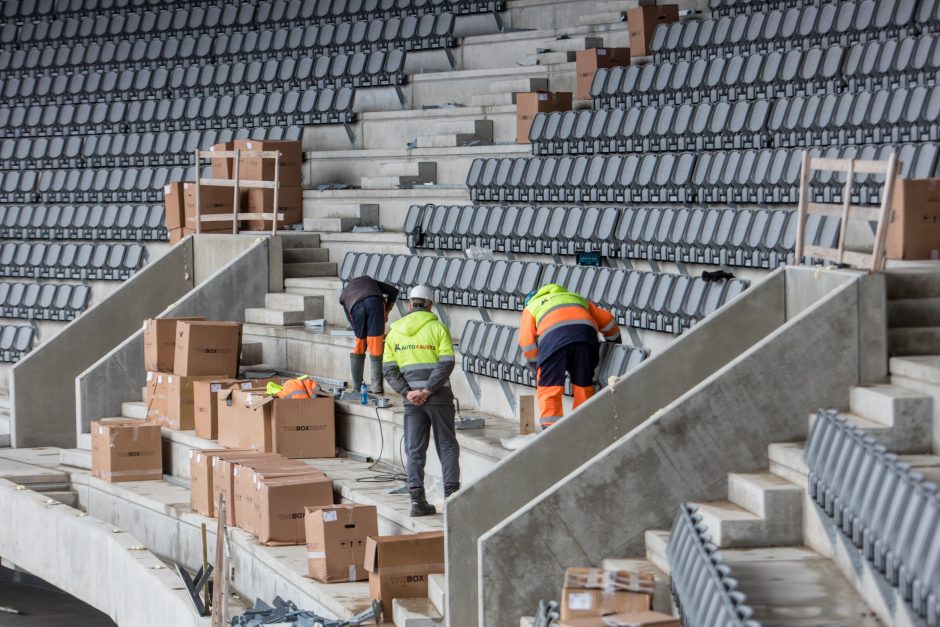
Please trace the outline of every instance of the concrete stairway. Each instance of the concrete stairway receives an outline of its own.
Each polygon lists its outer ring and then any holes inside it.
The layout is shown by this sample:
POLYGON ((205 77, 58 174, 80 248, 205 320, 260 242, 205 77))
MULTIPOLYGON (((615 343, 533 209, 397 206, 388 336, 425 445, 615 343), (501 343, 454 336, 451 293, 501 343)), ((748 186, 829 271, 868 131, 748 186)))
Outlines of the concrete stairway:
POLYGON ((380 163, 377 176, 365 176, 361 178, 361 189, 384 189, 406 187, 418 185, 434 185, 437 181, 437 162, 425 161, 398 162, 380 163))
POLYGON ((335 276, 337 271, 337 263, 329 261, 329 250, 321 247, 319 235, 313 234, 294 234, 281 238, 283 249, 283 277, 292 277, 335 276))
POLYGON ((438 122, 434 124, 432 133, 417 136, 417 148, 437 148, 466 146, 471 143, 475 145, 489 145, 493 143, 493 121, 484 119, 473 119, 456 121, 438 122))
POLYGON ((6 449, 0 455, 0 477, 26 489, 39 493, 45 497, 48 502, 54 501, 73 507, 77 506, 78 496, 71 483, 68 473, 46 468, 46 463, 56 465, 60 459, 58 449, 6 449))
POLYGON ((549 87, 548 78, 514 78, 508 79, 495 80, 489 83, 488 93, 479 93, 471 97, 470 105, 475 107, 486 106, 515 105, 516 99, 515 94, 521 92, 548 91, 549 87))
POLYGON ((303 225, 304 231, 308 231, 324 233, 351 232, 355 227, 364 226, 376 226, 380 225, 379 216, 379 205, 371 203, 337 203, 329 206, 321 215, 304 218, 303 225))
POLYGON ((907 270, 904 274, 890 273, 887 284, 889 353, 893 355, 923 355, 940 354, 940 274, 935 271, 919 272, 907 270))
POLYGON ((265 308, 245 308, 245 322, 273 326, 302 326, 305 320, 323 319, 324 305, 324 296, 318 296, 288 293, 269 293, 265 295, 265 308))

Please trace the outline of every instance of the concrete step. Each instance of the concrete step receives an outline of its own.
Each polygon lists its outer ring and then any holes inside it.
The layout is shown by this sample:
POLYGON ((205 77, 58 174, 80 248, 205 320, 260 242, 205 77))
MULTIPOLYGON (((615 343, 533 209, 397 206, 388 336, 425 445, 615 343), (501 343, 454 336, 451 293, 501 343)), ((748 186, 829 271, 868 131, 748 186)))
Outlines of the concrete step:
POLYGON ((78 503, 78 494, 73 490, 65 490, 61 491, 47 491, 42 493, 49 498, 64 504, 70 507, 77 507, 78 503))
MULTIPOLYGON (((909 425, 889 426, 849 412, 841 412, 840 415, 844 417, 848 423, 862 430, 873 437, 889 451, 900 454, 907 453, 930 453, 932 446, 931 441, 932 421, 926 426, 915 422, 909 425)), ((814 421, 816 415, 812 414, 810 418, 810 427, 814 421)))
POLYGON ((382 163, 379 166, 378 175, 383 176, 414 177, 415 180, 428 181, 436 179, 437 167, 437 163, 432 161, 395 161, 382 163))
POLYGON ((888 329, 888 341, 889 355, 932 355, 940 353, 940 326, 925 326, 923 327, 897 327, 888 329))
POLYGON ((440 627, 444 625, 444 619, 433 606, 429 598, 395 598, 393 602, 393 620, 395 627, 440 627))
POLYGON ((494 80, 489 85, 489 94, 499 94, 523 92, 548 91, 548 78, 513 78, 515 79, 494 80))
POLYGON ((602 567, 607 570, 624 570, 634 572, 652 574, 654 579, 653 610, 671 615, 672 608, 669 577, 661 570, 652 564, 648 559, 640 558, 608 558, 603 560, 602 567))
POLYGON ((319 234, 309 234, 294 232, 289 232, 284 235, 280 236, 282 249, 297 248, 317 248, 321 247, 319 234))
POLYGON ((798 521, 801 517, 801 502, 802 490, 796 485, 770 472, 760 472, 756 473, 728 473, 728 496, 730 501, 763 518, 772 519, 787 519, 792 518, 798 521))
POLYGON ((471 134, 441 134, 437 135, 419 135, 417 138, 417 148, 436 148, 459 147, 467 145, 470 142, 475 142, 479 145, 487 145, 492 144, 492 138, 480 138, 471 134))
POLYGON ((312 262, 308 263, 290 263, 284 264, 283 270, 285 278, 326 276, 331 277, 337 275, 337 263, 333 262, 312 262))
POLYGON ((923 270, 903 270, 887 272, 886 277, 887 297, 889 301, 894 300, 914 298, 940 298, 940 271, 931 268, 923 270))
POLYGON ((579 36, 569 38, 548 40, 542 43, 544 49, 556 52, 574 52, 596 48, 600 48, 604 46, 603 38, 592 36, 579 36))
POLYGON ((446 604, 447 586, 446 575, 442 574, 430 574, 428 580, 428 597, 433 607, 441 616, 445 616, 446 612, 446 604))
POLYGON ((287 311, 278 309, 258 308, 245 308, 245 323, 273 326, 302 326, 305 319, 303 310, 291 311, 287 311))
POLYGON ((893 385, 880 384, 871 386, 854 386, 850 393, 850 411, 854 414, 889 427, 905 429, 916 429, 923 433, 928 433, 932 427, 933 402, 930 397, 916 391, 893 385))
POLYGON ((355 226, 359 226, 361 222, 359 218, 335 218, 328 217, 324 218, 304 218, 303 223, 304 231, 312 231, 330 233, 351 232, 355 226))
POLYGON ((598 10, 605 12, 623 12, 641 6, 655 4, 655 0, 605 0, 597 4, 598 10))
POLYGON ((470 106, 475 107, 511 106, 515 104, 515 97, 513 93, 499 93, 497 94, 476 94, 472 96, 470 106))
POLYGON ((889 362, 889 369, 891 374, 940 386, 940 354, 931 355, 892 357, 889 362))
POLYGON ((525 60, 540 66, 547 66, 571 63, 576 61, 576 51, 551 51, 527 55, 525 60))
POLYGON ((470 135, 483 138, 484 137, 493 138, 493 120, 489 119, 475 119, 473 120, 459 120, 439 122, 435 123, 432 130, 436 134, 455 134, 470 135))
POLYGON ((249 366, 255 366, 263 362, 262 351, 263 347, 260 342, 243 342, 242 346, 240 364, 242 367, 249 366))
POLYGON ((912 298, 892 300, 887 301, 888 313, 888 327, 933 327, 940 326, 940 296, 931 298, 912 298))
POLYGON ((770 472, 782 477, 788 481, 805 489, 809 471, 803 457, 804 444, 800 443, 773 443, 768 446, 769 468, 770 472))
POLYGON ((419 180, 415 177, 409 176, 363 176, 360 185, 363 190, 391 190, 409 186, 431 184, 437 183, 435 180, 419 180))
POLYGON ((617 23, 626 21, 626 17, 621 11, 614 11, 610 12, 588 14, 579 16, 579 24, 583 26, 591 26, 617 23))
POLYGON ((284 262, 289 263, 319 262, 325 262, 329 261, 329 250, 325 248, 295 248, 293 249, 287 249, 283 251, 283 258, 284 262))
POLYGON ((732 548, 764 546, 770 543, 764 532, 764 519, 750 511, 730 501, 692 502, 698 509, 698 513, 702 516, 702 523, 707 527, 711 542, 722 548, 732 548))
POLYGON ((141 420, 147 420, 147 404, 142 401, 131 401, 122 403, 122 416, 125 418, 141 420))
POLYGON ((646 558, 652 565, 667 576, 671 573, 668 561, 666 551, 670 535, 670 532, 665 530, 647 530, 644 535, 646 554, 646 558))
POLYGON ((317 296, 281 292, 277 293, 268 293, 265 297, 265 308, 270 309, 288 311, 302 311, 304 320, 318 319, 323 318, 324 306, 324 300, 323 296, 317 296))

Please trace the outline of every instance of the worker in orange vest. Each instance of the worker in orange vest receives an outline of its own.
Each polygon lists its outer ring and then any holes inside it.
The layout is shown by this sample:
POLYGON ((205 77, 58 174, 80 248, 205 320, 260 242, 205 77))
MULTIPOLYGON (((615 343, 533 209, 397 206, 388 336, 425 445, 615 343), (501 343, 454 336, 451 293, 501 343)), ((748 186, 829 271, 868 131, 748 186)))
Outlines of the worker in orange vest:
POLYGON ((575 408, 594 395, 594 374, 599 361, 599 332, 607 342, 621 344, 620 329, 614 316, 608 311, 557 284, 547 284, 527 297, 520 323, 520 347, 529 365, 537 370, 536 394, 540 412, 540 425, 544 429, 554 424, 563 416, 562 397, 564 390, 566 371, 571 381, 575 408))

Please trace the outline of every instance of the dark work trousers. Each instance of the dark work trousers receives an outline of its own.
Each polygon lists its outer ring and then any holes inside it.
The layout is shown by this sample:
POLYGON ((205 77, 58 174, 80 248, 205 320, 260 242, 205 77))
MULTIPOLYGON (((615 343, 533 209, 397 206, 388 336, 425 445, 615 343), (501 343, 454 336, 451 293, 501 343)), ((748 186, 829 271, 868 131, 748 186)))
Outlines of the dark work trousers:
POLYGON ((351 325, 356 338, 353 354, 368 354, 375 357, 382 357, 384 350, 384 339, 386 318, 385 309, 385 302, 379 296, 372 296, 366 298, 354 305, 351 312, 351 325))
POLYGON ((459 456, 459 447, 456 437, 454 420, 456 412, 452 404, 426 404, 419 407, 408 405, 404 407, 405 450, 407 457, 408 488, 423 488, 426 455, 430 440, 431 430, 433 429, 435 445, 442 467, 444 485, 457 485, 460 481, 459 456))

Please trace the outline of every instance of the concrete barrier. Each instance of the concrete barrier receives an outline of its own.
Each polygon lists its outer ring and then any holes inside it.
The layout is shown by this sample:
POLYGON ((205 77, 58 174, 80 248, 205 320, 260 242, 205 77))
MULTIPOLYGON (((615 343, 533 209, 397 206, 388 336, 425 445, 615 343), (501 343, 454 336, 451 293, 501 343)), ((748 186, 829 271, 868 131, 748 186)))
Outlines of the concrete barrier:
MULTIPOLYGON (((661 421, 664 410, 735 362, 756 351, 785 325, 794 326, 802 315, 823 307, 840 292, 853 306, 841 312, 847 320, 821 320, 836 324, 835 330, 820 330, 823 339, 830 331, 853 347, 845 375, 825 378, 826 387, 847 397, 849 384, 864 380, 884 378, 884 355, 872 362, 858 359, 857 347, 864 337, 867 345, 884 347, 884 330, 876 316, 884 311, 883 282, 876 276, 860 288, 859 274, 841 271, 826 272, 805 268, 785 268, 776 271, 684 335, 670 347, 649 360, 526 447, 502 461, 493 472, 463 490, 447 504, 448 622, 452 627, 510 624, 509 615, 528 604, 538 593, 552 591, 560 580, 554 575, 562 565, 584 564, 588 553, 582 549, 562 553, 576 544, 598 542, 589 555, 618 556, 616 550, 639 546, 637 538, 615 527, 620 524, 633 528, 628 519, 613 521, 605 514, 618 512, 598 490, 577 497, 566 491, 570 507, 582 507, 581 528, 568 526, 561 518, 543 518, 525 528, 526 542, 511 551, 501 541, 500 526, 507 525, 507 537, 521 538, 515 531, 534 520, 521 514, 533 500, 547 498, 574 472, 591 466, 597 456, 636 429, 661 421), (528 575, 509 581, 499 574, 514 571, 511 562, 528 575), (857 307, 860 300, 877 310, 860 315, 857 307), (545 555, 558 560, 546 567, 545 555), (498 543, 504 551, 498 555, 492 551, 498 543), (624 535, 626 542, 610 536, 624 535)), ((630 449, 635 461, 620 468, 605 466, 606 481, 616 484, 626 476, 621 471, 635 473, 636 485, 659 484, 658 449, 630 449)), ((783 429, 765 429, 765 422, 776 415, 752 416, 758 435, 779 437, 783 429)), ((751 452, 750 462, 766 461, 766 442, 751 452)), ((675 431, 675 438, 681 438, 686 428, 707 441, 710 436, 686 426, 675 431)), ((694 414, 669 420, 672 427, 695 420, 694 414)), ((722 471, 710 479, 723 487, 727 471, 722 471)), ((640 515, 636 527, 648 528, 650 520, 640 515)), ((790 333, 788 337, 804 347, 809 344, 790 333)), ((702 440, 689 440, 687 446, 702 447, 702 440)), ((663 475, 674 480, 678 470, 671 470, 663 475)), ((678 501, 668 501, 669 513, 678 501)), ((709 498, 707 489, 696 498, 709 498)), ((711 398, 712 391, 695 399, 711 398)))
MULTIPOLYGON (((197 286, 155 315, 164 316, 203 316, 209 319, 244 321, 244 308, 263 306, 265 294, 268 290, 269 238, 257 238, 199 235, 192 238, 193 274, 197 286)), ((145 380, 142 319, 138 319, 132 334, 76 377, 74 390, 76 412, 72 430, 79 434, 89 433, 90 422, 95 419, 121 415, 121 403, 138 398, 145 380)))

